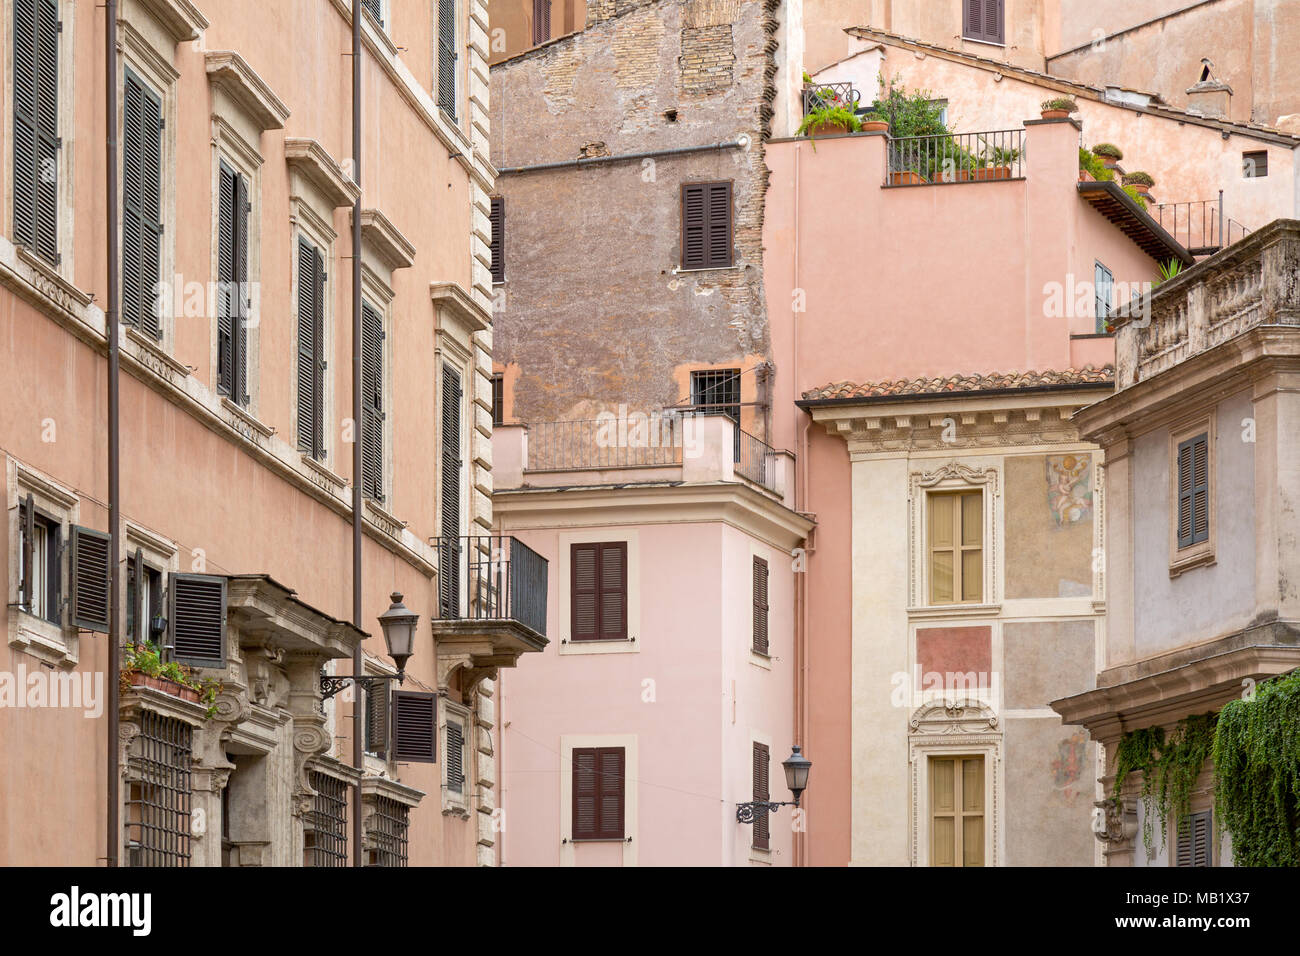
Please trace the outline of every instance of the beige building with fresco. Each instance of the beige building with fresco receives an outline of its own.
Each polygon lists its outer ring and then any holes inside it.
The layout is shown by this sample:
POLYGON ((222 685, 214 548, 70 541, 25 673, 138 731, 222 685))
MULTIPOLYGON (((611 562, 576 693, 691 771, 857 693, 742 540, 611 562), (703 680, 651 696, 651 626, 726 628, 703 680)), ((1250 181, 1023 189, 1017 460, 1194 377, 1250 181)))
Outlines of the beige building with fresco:
POLYGON ((348 1, 127 0, 117 8, 117 126, 120 259, 106 263, 105 8, 89 0, 7 0, 1 5, 3 183, 0 222, 0 441, 5 465, 4 646, 0 653, 0 863, 206 865, 492 864, 496 858, 494 677, 523 653, 542 649, 545 616, 526 611, 528 593, 544 600, 546 564, 514 541, 491 539, 491 313, 486 2, 366 2, 360 16, 361 152, 351 141, 353 8, 348 1), (120 274, 120 543, 114 555, 109 536, 108 269, 120 274), (203 698, 151 673, 150 660, 124 656, 118 732, 111 716, 108 631, 220 686, 203 698), (418 621, 405 682, 331 688, 325 677, 361 676, 395 676, 378 620, 398 592, 418 621), (109 833, 108 748, 119 748, 121 828, 109 833), (353 521, 360 508, 360 621, 354 620, 353 521), (365 698, 363 759, 354 760, 353 713, 365 698), (119 601, 109 598, 116 563, 119 601))

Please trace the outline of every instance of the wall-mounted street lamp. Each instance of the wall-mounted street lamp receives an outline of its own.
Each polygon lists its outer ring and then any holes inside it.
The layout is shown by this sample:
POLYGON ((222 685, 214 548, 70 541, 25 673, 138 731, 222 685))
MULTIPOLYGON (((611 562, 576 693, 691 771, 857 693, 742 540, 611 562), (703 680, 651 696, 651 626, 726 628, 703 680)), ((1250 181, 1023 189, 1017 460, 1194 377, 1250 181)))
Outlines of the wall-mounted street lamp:
POLYGON ((416 627, 420 615, 410 612, 402 602, 404 596, 399 592, 393 592, 390 596, 392 604, 379 618, 389 655, 397 666, 397 675, 353 675, 337 676, 321 675, 321 699, 330 699, 349 684, 359 685, 368 692, 385 682, 395 680, 400 684, 404 682, 406 662, 413 656, 416 627))
POLYGON ((757 812, 775 813, 779 807, 787 805, 798 807, 802 792, 806 789, 811 763, 801 752, 801 746, 795 745, 791 755, 782 763, 785 773, 787 786, 794 797, 793 801, 777 802, 754 801, 737 804, 737 821, 743 823, 752 823, 757 812))

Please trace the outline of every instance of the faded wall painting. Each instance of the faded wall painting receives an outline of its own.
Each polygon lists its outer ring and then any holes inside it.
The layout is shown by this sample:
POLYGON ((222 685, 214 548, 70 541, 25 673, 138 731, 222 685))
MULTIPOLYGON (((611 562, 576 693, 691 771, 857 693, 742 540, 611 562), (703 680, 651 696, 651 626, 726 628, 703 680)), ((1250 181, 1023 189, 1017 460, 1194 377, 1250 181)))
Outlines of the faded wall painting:
POLYGON ((1005 537, 1006 544, 1005 597, 1012 598, 1084 597, 1092 594, 1092 553, 1094 545, 1095 504, 1093 499, 1094 457, 1086 453, 1014 456, 1006 458, 1005 537))

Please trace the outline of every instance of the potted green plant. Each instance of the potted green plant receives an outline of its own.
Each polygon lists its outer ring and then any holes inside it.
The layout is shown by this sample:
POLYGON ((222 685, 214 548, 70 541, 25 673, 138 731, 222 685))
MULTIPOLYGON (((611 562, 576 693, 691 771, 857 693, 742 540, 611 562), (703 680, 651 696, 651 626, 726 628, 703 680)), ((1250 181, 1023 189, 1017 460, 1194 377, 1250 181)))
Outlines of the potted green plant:
POLYGON ((1078 108, 1074 99, 1069 97, 1056 97, 1042 102, 1041 107, 1041 118, 1046 119, 1065 119, 1072 113, 1076 112, 1078 108))
POLYGON ((846 102, 833 94, 824 100, 819 94, 816 100, 821 104, 806 114, 798 130, 798 135, 807 135, 813 143, 814 151, 816 135, 830 135, 861 131, 862 126, 856 112, 856 101, 846 102))
POLYGON ((889 127, 889 121, 882 116, 874 112, 868 112, 860 116, 861 131, 866 132, 879 132, 888 131, 889 127))
POLYGON ((1093 146, 1091 149, 1092 154, 1100 158, 1107 168, 1114 169, 1117 165, 1119 161, 1123 159, 1123 152, 1118 146, 1108 143, 1101 143, 1093 146))
POLYGON ((137 644, 127 644, 121 664, 120 688, 122 692, 129 692, 132 688, 147 687, 193 703, 201 703, 209 708, 209 717, 215 712, 215 701, 222 685, 216 679, 195 677, 192 669, 175 661, 164 662, 156 645, 150 641, 137 644))
POLYGON ((1143 171, 1137 171, 1123 175, 1122 182, 1124 186, 1132 186, 1139 195, 1146 196, 1155 184, 1155 180, 1147 173, 1143 171))

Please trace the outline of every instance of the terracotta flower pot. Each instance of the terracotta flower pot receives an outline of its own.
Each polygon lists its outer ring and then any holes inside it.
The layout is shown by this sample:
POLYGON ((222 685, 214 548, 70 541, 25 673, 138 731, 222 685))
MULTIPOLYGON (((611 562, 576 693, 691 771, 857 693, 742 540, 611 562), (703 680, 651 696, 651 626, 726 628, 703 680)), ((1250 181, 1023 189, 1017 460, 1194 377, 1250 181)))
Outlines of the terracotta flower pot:
POLYGON ((996 166, 976 169, 974 178, 978 181, 983 181, 1011 179, 1011 169, 1007 166, 996 166))
POLYGON ((908 170, 906 171, 891 172, 890 177, 891 185, 915 185, 927 182, 918 172, 908 170))
POLYGON ((199 691, 162 677, 153 677, 140 672, 130 672, 130 687, 147 687, 198 704, 200 697, 199 691))
POLYGON ((1148 185, 1139 183, 1132 183, 1133 188, 1141 195, 1145 196, 1149 194, 1150 188, 1148 185))
POLYGON ((843 134, 847 132, 847 128, 844 124, 836 123, 823 123, 814 127, 810 130, 810 134, 814 137, 832 135, 843 134))
POLYGON ((1050 110, 1041 110, 1041 119, 1062 119, 1066 118, 1070 115, 1068 110, 1054 109, 1050 110))
POLYGON ((1079 182, 1092 182, 1096 180, 1087 170, 1081 169, 1079 171, 1079 182))
POLYGON ((880 120, 875 120, 871 121, 864 121, 862 124, 862 132, 880 132, 887 131, 889 127, 889 122, 880 120))

